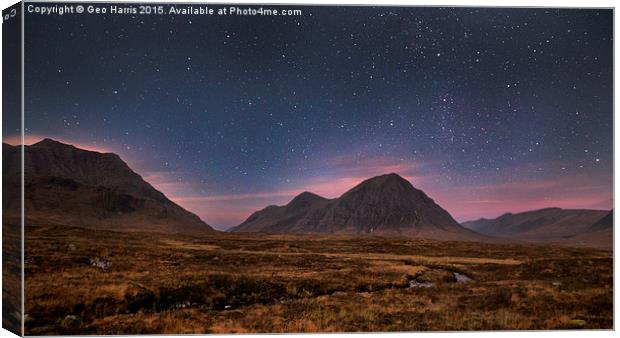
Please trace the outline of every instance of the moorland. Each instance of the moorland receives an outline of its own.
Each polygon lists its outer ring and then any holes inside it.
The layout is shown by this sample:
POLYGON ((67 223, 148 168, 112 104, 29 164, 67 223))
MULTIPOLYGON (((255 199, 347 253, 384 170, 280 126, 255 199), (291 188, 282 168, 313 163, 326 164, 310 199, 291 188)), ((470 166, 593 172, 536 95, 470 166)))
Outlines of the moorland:
POLYGON ((229 233, 201 236, 116 232, 55 225, 26 227, 26 335, 68 334, 211 333, 272 332, 311 332, 554 329, 611 329, 613 325, 612 251, 549 245, 503 244, 357 236, 283 235, 229 233))

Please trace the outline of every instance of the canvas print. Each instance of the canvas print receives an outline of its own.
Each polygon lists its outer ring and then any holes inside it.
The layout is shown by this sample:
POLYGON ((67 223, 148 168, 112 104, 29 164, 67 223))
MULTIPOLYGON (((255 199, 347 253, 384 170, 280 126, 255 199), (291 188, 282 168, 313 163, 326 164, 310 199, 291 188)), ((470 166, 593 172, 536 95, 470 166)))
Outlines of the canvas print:
POLYGON ((4 12, 3 205, 3 327, 21 335, 88 335, 517 330, 613 329, 613 9, 347 6, 130 3, 23 3, 4 12))

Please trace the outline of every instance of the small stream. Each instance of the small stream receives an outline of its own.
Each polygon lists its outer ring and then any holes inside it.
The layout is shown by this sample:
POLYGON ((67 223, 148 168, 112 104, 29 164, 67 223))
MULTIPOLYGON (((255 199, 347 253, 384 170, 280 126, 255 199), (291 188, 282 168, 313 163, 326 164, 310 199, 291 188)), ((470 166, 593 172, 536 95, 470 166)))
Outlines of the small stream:
MULTIPOLYGON (((415 279, 413 279, 409 281, 409 288, 431 288, 435 286, 435 284, 430 282, 421 282, 415 279)), ((453 272, 453 275, 455 279, 456 283, 466 283, 474 281, 472 278, 464 274, 453 272)))
POLYGON ((409 288, 429 288, 434 287, 434 283, 426 282, 418 282, 418 281, 414 279, 409 282, 409 288))
POLYGON ((473 281, 474 280, 470 277, 464 274, 459 274, 461 273, 454 272, 453 274, 455 278, 457 283, 465 283, 473 281))

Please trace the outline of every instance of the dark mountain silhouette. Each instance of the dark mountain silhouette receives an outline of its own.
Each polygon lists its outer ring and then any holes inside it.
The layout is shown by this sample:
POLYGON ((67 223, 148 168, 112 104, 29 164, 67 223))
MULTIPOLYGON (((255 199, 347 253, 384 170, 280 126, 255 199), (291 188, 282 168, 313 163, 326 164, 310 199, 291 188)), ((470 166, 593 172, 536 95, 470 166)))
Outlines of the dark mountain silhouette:
POLYGON ((495 219, 481 219, 474 221, 464 222, 463 226, 486 235, 500 237, 508 237, 515 239, 534 241, 554 241, 568 238, 587 231, 596 221, 600 219, 608 213, 608 211, 598 210, 593 210, 550 208, 543 209, 513 214, 509 213, 503 215, 495 219))
POLYGON ((275 233, 282 232, 297 232, 293 230, 298 228, 299 224, 305 224, 307 215, 315 213, 329 204, 330 200, 309 192, 304 192, 297 196, 286 206, 278 206, 272 205, 254 213, 242 224, 229 230, 235 232, 271 232, 275 233))
POLYGON ((286 206, 270 206, 253 214, 244 222, 230 230, 237 232, 298 233, 332 233, 357 234, 401 235, 454 240, 486 240, 486 237, 464 228, 453 219, 450 214, 439 206, 422 191, 414 188, 410 182, 395 174, 388 174, 366 180, 336 199, 326 199, 314 194, 305 192, 297 196, 286 206))
MULTIPOLYGON (((202 221, 198 217, 171 201, 163 194, 154 188, 135 172, 116 154, 89 151, 49 139, 45 139, 35 144, 24 147, 24 171, 25 211, 28 225, 57 224, 125 231, 153 231, 183 233, 202 233, 215 231, 202 221)), ((20 174, 20 147, 3 144, 3 184, 9 188, 4 190, 9 194, 3 203, 6 211, 15 209, 14 204, 19 203, 19 199, 15 192, 19 190, 20 174)))
POLYGON ((591 231, 595 231, 611 229, 613 228, 613 208, 612 210, 608 212, 605 216, 592 225, 589 230, 591 231))
POLYGON ((572 245, 591 246, 607 249, 613 249, 613 209, 605 214, 605 216, 594 223, 583 232, 568 238, 565 240, 572 245))

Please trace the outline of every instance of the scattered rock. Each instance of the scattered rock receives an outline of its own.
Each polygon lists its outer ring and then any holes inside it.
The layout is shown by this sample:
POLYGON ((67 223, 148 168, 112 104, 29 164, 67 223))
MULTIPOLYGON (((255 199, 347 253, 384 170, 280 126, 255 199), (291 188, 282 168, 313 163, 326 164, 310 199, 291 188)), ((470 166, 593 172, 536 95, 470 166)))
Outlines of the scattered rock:
POLYGON ((24 322, 27 323, 33 320, 34 320, 34 318, 28 314, 25 314, 24 317, 24 322))
POLYGON ((81 326, 82 322, 81 318, 79 316, 73 315, 68 315, 63 319, 62 323, 62 327, 69 330, 76 330, 81 326))
POLYGON ((91 266, 99 268, 103 270, 106 270, 110 268, 112 264, 110 261, 102 259, 98 257, 94 257, 96 258, 90 258, 90 264, 91 266))

